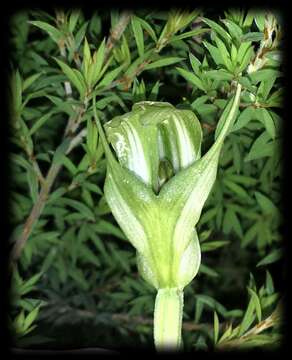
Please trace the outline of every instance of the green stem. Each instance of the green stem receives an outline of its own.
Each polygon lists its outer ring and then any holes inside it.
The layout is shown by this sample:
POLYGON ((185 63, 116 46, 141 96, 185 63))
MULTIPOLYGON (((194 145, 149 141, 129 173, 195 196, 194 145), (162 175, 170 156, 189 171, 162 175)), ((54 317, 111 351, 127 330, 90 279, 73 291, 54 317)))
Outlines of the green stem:
POLYGON ((156 349, 160 351, 177 350, 181 349, 181 333, 182 325, 183 303, 183 290, 176 288, 164 288, 158 290, 156 297, 154 315, 154 338, 156 349))

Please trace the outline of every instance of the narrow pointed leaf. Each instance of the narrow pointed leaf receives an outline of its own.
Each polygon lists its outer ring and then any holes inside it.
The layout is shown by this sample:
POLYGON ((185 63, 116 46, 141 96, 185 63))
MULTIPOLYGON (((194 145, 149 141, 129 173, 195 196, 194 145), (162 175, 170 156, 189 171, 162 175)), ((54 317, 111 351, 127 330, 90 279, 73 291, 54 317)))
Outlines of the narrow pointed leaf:
POLYGON ((84 93, 86 89, 85 90, 84 86, 76 74, 68 65, 56 58, 55 59, 56 61, 61 68, 64 73, 72 83, 77 89, 79 92, 82 97, 84 93))
POLYGON ((185 70, 186 69, 176 67, 176 69, 179 73, 182 76, 188 81, 190 82, 198 88, 203 91, 206 92, 206 90, 204 85, 202 81, 198 76, 194 74, 189 71, 185 70))
POLYGON ((136 17, 134 15, 131 20, 132 29, 133 31, 137 46, 139 56, 142 57, 144 54, 144 42, 143 31, 140 23, 136 17))
POLYGON ((145 70, 155 69, 160 67, 167 66, 171 65, 180 61, 184 60, 184 58, 178 57, 165 57, 161 59, 160 59, 149 64, 145 66, 145 70))

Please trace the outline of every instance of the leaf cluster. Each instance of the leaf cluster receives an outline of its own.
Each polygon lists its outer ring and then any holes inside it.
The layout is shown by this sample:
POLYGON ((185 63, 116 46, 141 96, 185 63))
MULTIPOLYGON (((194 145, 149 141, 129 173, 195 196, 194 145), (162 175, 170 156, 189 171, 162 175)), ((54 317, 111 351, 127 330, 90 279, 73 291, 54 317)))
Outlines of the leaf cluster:
POLYGON ((35 220, 12 273, 11 284, 11 331, 29 347, 41 342, 44 346, 81 346, 119 347, 152 346, 152 315, 154 303, 154 292, 137 274, 134 251, 110 213, 103 194, 106 162, 93 116, 92 97, 96 97, 96 111, 103 123, 128 111, 135 102, 143 100, 172 102, 178 108, 191 109, 198 117, 204 130, 203 153, 211 146, 218 121, 239 80, 243 88, 237 119, 225 141, 216 182, 203 210, 197 227, 202 251, 202 262, 198 276, 186 289, 184 315, 185 328, 183 336, 185 349, 237 348, 278 345, 280 337, 277 305, 282 274, 281 194, 282 158, 281 148, 282 96, 281 30, 278 17, 267 10, 233 9, 215 15, 203 9, 188 11, 172 10, 168 12, 138 10, 127 12, 115 10, 107 12, 98 11, 86 16, 78 10, 58 10, 54 13, 28 10, 15 14, 11 22, 11 44, 13 51, 10 88, 11 164, 12 180, 10 185, 11 247, 16 246, 26 230, 32 209, 41 209, 39 216, 32 215, 35 220), (70 327, 77 335, 57 337, 58 331, 66 335, 70 327), (104 24, 110 24, 110 33, 104 24), (255 283, 263 284, 258 290, 255 283))

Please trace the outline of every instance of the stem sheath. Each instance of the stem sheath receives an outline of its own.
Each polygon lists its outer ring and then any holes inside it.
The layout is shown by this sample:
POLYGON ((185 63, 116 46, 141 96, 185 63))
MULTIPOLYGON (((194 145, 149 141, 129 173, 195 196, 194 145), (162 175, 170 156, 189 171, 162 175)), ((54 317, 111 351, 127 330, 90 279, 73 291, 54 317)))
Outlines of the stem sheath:
POLYGON ((158 290, 156 297, 154 315, 154 338, 156 349, 159 351, 178 351, 181 347, 181 333, 182 325, 183 303, 183 291, 177 288, 164 288, 158 290))

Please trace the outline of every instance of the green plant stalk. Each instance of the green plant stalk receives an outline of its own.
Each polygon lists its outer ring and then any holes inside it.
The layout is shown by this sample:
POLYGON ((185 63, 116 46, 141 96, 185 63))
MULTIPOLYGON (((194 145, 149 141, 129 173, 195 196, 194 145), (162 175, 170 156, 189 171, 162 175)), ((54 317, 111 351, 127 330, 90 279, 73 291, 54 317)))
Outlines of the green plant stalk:
POLYGON ((156 296, 154 314, 154 337, 155 347, 159 350, 178 350, 182 347, 181 336, 182 321, 183 309, 183 290, 176 288, 166 288, 162 289, 159 289, 156 296))

